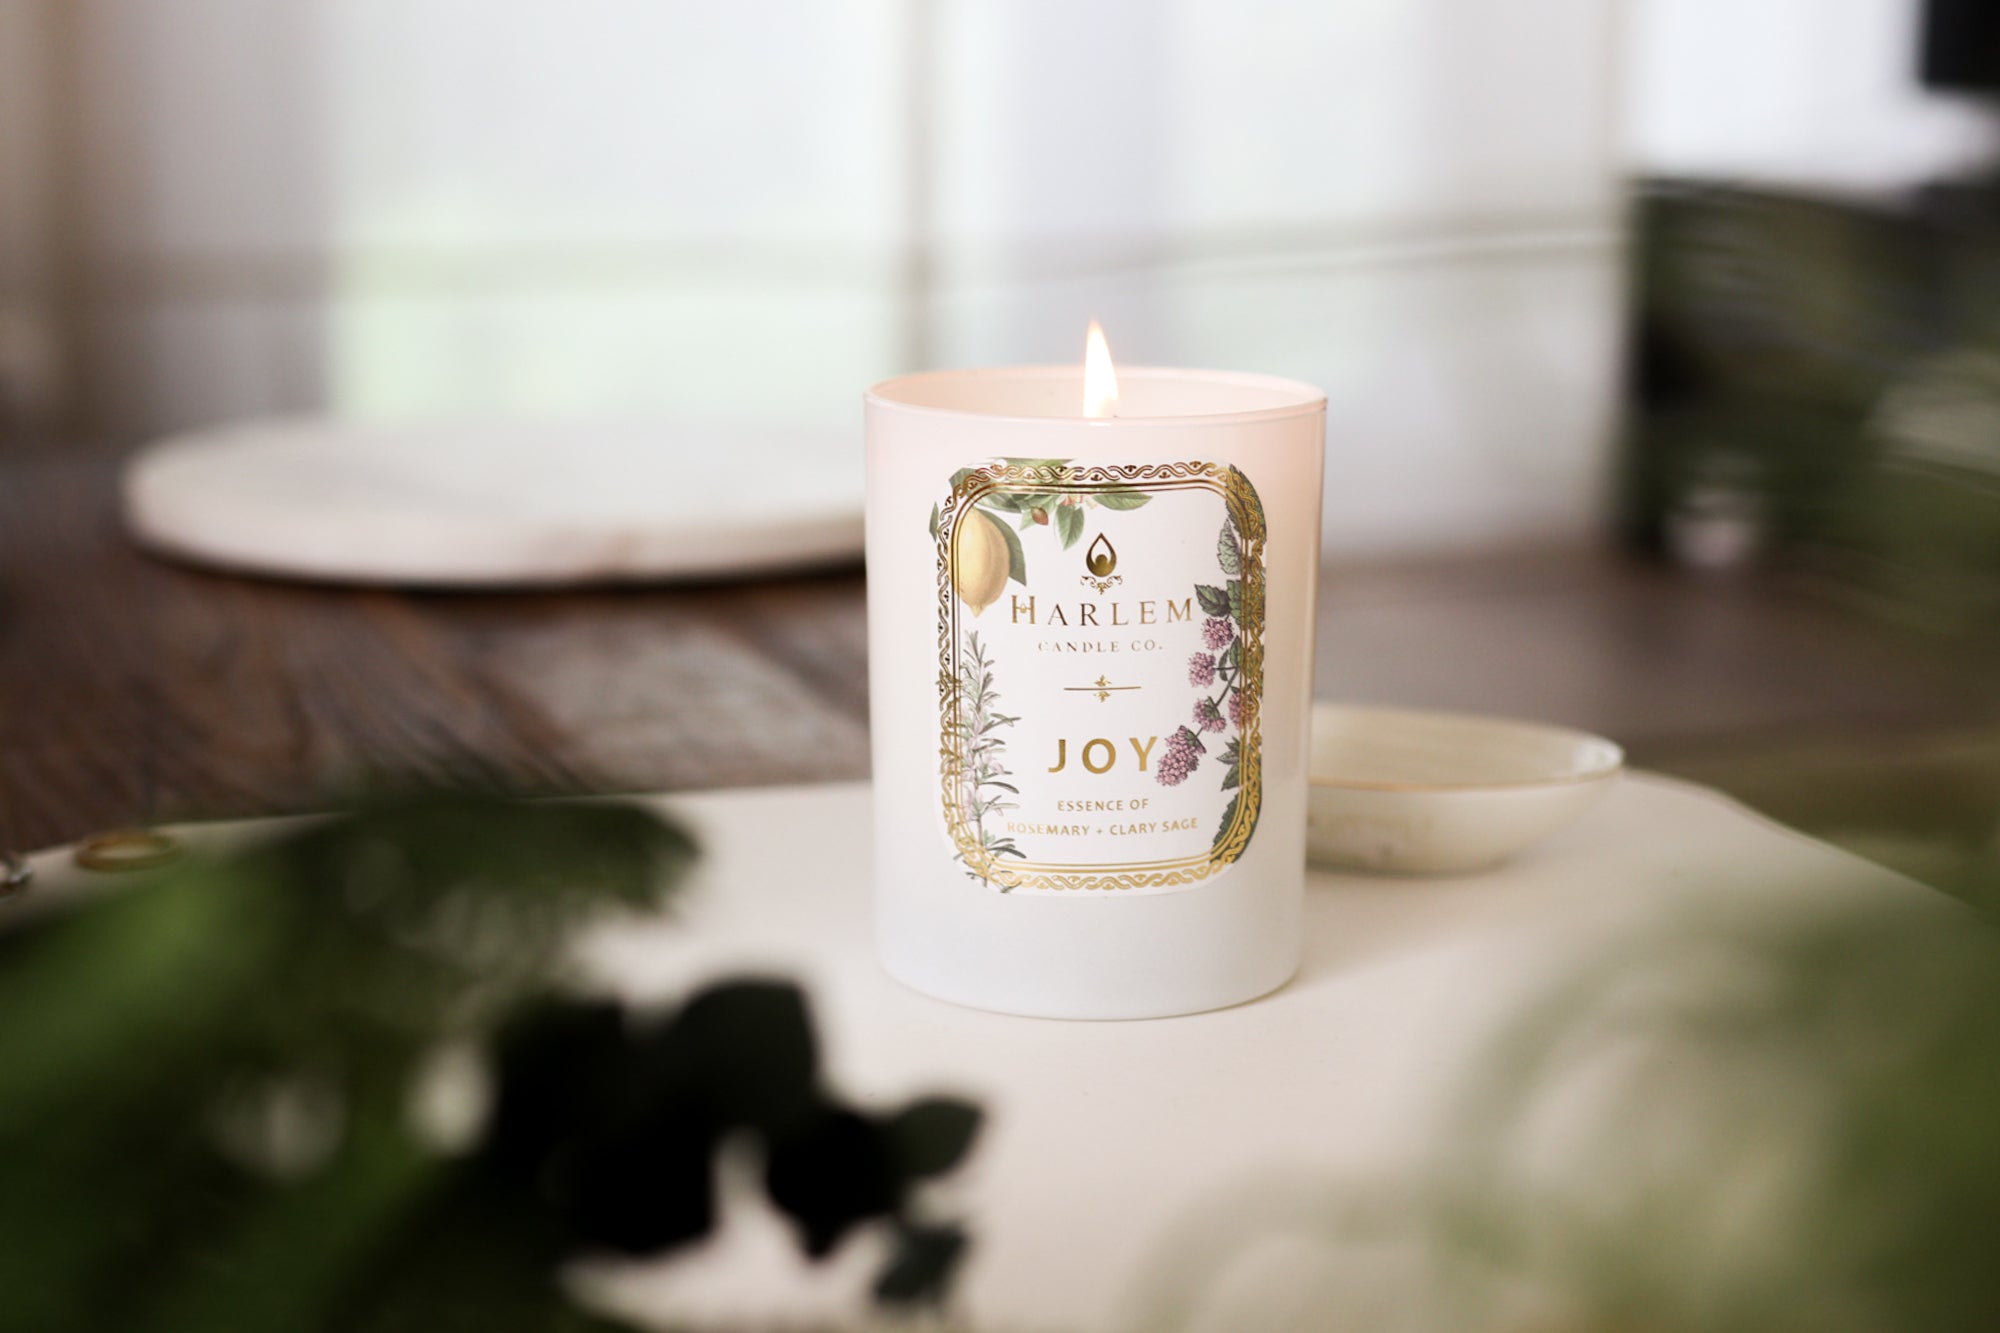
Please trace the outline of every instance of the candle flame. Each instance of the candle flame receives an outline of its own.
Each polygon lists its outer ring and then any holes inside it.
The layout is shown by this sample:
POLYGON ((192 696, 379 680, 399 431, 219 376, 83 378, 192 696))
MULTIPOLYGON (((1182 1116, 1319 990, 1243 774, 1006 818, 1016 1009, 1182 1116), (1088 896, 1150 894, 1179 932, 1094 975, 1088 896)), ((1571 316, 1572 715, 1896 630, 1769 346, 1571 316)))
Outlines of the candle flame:
POLYGON ((1084 376, 1083 413, 1086 418, 1104 418, 1114 415, 1118 407, 1119 393, 1115 370, 1101 326, 1094 319, 1089 326, 1086 345, 1084 376))

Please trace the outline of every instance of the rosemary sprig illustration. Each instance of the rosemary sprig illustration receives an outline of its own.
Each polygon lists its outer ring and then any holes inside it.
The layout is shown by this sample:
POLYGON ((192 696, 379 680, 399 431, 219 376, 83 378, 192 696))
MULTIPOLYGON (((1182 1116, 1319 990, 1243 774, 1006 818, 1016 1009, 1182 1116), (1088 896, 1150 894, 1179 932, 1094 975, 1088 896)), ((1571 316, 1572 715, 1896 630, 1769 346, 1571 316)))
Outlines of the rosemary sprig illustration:
MULTIPOLYGON (((968 632, 960 658, 956 720, 961 815, 984 853, 978 864, 968 861, 961 849, 956 858, 968 866, 967 875, 991 886, 995 882, 991 871, 1002 858, 1026 859, 1012 837, 988 827, 988 818, 1017 808, 1018 791, 1004 762, 1005 742, 999 733, 1018 722, 1020 718, 999 711, 992 666, 976 631, 968 632)), ((1003 893, 1013 887, 1003 881, 998 885, 1003 893)))

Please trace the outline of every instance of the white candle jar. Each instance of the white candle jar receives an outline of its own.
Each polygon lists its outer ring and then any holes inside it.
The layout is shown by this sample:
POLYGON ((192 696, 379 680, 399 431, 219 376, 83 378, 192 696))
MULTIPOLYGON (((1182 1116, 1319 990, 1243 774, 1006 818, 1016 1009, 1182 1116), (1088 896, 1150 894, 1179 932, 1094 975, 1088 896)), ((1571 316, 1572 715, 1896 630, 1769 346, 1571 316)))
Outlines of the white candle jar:
POLYGON ((867 564, 878 945, 887 971, 913 988, 965 1005, 1027 1015, 1107 1019, 1191 1013, 1247 1000, 1281 986, 1297 968, 1303 890, 1307 744, 1324 441, 1325 396, 1306 385, 1251 374, 1121 369, 1117 416, 1085 418, 1079 368, 1024 368, 911 375, 879 384, 866 395, 867 564))

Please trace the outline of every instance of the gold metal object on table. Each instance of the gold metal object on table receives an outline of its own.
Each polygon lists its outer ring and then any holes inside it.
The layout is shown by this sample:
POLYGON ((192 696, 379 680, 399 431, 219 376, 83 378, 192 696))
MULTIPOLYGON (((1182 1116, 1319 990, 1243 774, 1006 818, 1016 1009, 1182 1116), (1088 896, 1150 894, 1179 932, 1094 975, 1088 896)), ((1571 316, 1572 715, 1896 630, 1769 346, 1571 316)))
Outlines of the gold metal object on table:
POLYGON ((96 835, 79 844, 73 854, 73 863, 85 869, 108 872, 134 871, 157 867, 178 858, 182 850, 180 843, 168 834, 151 829, 124 829, 96 835))

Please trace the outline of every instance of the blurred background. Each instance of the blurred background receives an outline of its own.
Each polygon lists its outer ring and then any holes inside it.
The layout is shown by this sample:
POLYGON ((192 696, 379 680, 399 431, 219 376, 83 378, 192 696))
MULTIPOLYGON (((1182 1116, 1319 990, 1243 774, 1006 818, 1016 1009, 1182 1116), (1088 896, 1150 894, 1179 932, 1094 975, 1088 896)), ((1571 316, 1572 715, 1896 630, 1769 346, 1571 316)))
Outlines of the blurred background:
MULTIPOLYGON (((1988 841, 1993 716, 1982 635, 2000 600, 2000 351, 1988 291, 2000 278, 1995 37, 1981 5, 1955 0, 1535 0, 1499 6, 1411 0, 972 3, 968 0, 751 0, 726 6, 603 0, 0 0, 0 458, 121 449, 178 429, 301 411, 348 421, 641 417, 854 429, 863 385, 918 367, 1075 360, 1086 319, 1101 318, 1122 361, 1261 369, 1322 384, 1331 394, 1325 550, 1352 577, 1329 578, 1321 694, 1552 716, 1627 740, 1640 760, 1721 783, 1784 816, 1918 865, 1942 838, 1960 852, 1988 841)), ((864 767, 854 672, 812 761, 765 769, 612 763, 621 786, 839 775, 864 767)), ((19 501, 17 532, 50 507, 19 501)))
POLYGON ((1125 361, 1255 368, 1321 383, 1332 395, 1328 547, 1343 552, 1418 551, 1599 532, 1605 521, 1635 179, 1674 175, 1890 191, 1982 165, 1997 135, 1976 95, 1922 87, 1918 59, 1923 0, 1532 0, 1502 7, 1368 0, 1070 4, 897 0, 699 5, 600 0, 556 7, 519 0, 149 0, 6 0, 0 7, 0 280, 6 331, 0 373, 16 421, 53 421, 70 433, 130 439, 246 415, 325 408, 346 415, 647 412, 851 423, 858 387, 914 367, 1075 360, 1085 320, 1101 318, 1125 361))

